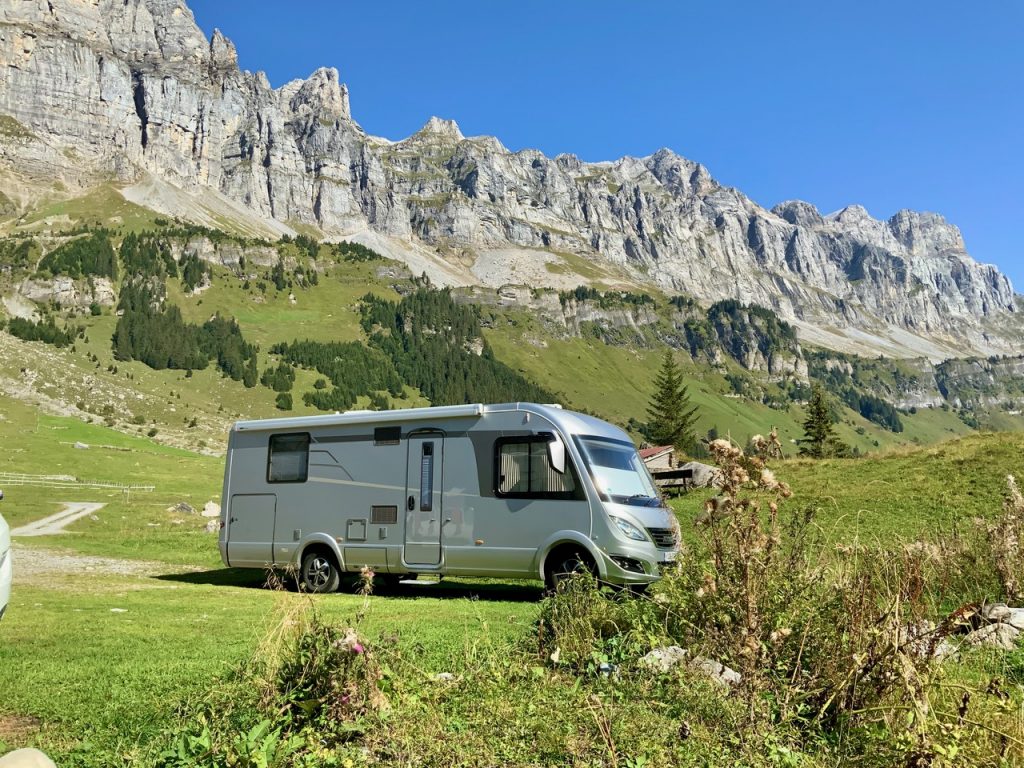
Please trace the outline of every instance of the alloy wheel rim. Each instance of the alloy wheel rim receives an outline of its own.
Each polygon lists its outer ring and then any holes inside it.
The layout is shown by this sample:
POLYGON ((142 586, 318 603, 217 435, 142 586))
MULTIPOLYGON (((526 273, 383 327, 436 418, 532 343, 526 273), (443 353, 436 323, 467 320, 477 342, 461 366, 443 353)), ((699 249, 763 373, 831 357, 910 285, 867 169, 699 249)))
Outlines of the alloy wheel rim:
POLYGON ((316 588, 324 587, 329 581, 331 567, 328 561, 324 558, 320 557, 315 557, 310 563, 306 570, 306 577, 307 583, 316 588))

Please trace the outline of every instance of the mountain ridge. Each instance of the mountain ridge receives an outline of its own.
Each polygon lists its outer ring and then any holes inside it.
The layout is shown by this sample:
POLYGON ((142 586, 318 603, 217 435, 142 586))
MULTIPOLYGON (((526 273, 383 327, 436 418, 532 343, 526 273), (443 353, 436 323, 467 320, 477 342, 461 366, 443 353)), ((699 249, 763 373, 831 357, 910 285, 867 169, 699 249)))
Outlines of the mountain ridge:
POLYGON ((5 130, 0 168, 23 179, 57 179, 74 190, 112 179, 127 187, 124 196, 169 216, 216 209, 214 218, 252 215, 254 226, 276 234, 312 228, 328 238, 366 239, 429 274, 437 282, 456 285, 521 283, 566 288, 582 282, 645 285, 694 295, 707 303, 727 298, 771 308, 800 329, 803 338, 838 349, 942 357, 1012 351, 1019 338, 1020 316, 1010 281, 994 267, 978 263, 968 254, 959 230, 939 215, 902 210, 882 222, 857 205, 824 215, 807 202, 785 201, 767 209, 713 178, 706 167, 664 148, 646 157, 588 163, 569 153, 550 158, 533 149, 510 152, 494 137, 464 137, 454 121, 431 117, 420 130, 399 142, 371 136, 352 118, 348 91, 335 68, 322 67, 307 78, 272 88, 264 73, 239 70, 236 48, 218 29, 207 39, 182 0, 0 1, 0 111, 23 131, 5 130))

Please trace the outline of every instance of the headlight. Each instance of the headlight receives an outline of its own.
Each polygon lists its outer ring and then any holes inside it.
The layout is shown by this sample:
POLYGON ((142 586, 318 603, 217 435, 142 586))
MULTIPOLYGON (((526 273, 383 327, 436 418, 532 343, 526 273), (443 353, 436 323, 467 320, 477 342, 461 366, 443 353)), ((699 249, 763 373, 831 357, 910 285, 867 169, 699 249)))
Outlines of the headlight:
POLYGON ((645 541, 648 539, 641 529, 629 521, 619 517, 611 516, 611 518, 621 533, 629 539, 640 541, 645 541))

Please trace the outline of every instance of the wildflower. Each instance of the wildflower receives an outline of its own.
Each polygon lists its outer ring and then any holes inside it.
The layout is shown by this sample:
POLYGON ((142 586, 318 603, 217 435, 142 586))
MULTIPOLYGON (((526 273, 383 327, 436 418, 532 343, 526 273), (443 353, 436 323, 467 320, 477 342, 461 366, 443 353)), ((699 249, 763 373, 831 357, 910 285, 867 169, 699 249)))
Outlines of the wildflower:
POLYGON ((355 630, 352 627, 345 630, 344 636, 334 641, 333 647, 339 650, 353 653, 358 655, 364 653, 364 647, 359 640, 355 630))

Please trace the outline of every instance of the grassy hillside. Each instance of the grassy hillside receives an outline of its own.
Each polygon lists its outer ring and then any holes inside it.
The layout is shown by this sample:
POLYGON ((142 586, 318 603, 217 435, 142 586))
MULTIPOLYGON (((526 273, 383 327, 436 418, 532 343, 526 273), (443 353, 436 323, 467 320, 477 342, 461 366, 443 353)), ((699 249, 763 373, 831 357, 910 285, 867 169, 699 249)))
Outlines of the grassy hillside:
MULTIPOLYGON (((624 426, 631 417, 643 421, 662 354, 660 350, 612 346, 590 339, 553 337, 538 319, 523 312, 512 312, 486 334, 500 359, 554 391, 564 393, 568 405, 591 410, 624 426)), ((739 368, 734 363, 718 369, 695 363, 680 354, 679 359, 693 403, 699 408, 697 427, 702 434, 713 428, 743 444, 753 434, 766 434, 775 425, 783 442, 795 454, 794 441, 803 435, 803 410, 794 404, 782 411, 733 394, 723 374, 739 368)), ((845 442, 865 453, 891 447, 933 443, 972 432, 954 413, 940 409, 921 409, 916 413, 903 416, 904 432, 893 434, 845 407, 836 431, 845 442)))
MULTIPOLYGON (((539 585, 456 578, 363 599, 350 594, 313 597, 262 590, 263 574, 222 569, 213 535, 202 531, 203 519, 166 510, 173 503, 186 500, 197 507, 217 496, 223 462, 75 419, 43 415, 20 402, 1 399, 0 440, 5 447, 0 471, 69 474, 95 480, 155 484, 158 490, 126 500, 117 494, 7 486, 2 512, 15 525, 50 514, 61 500, 106 502, 94 519, 83 518, 61 536, 17 540, 16 582, 10 610, 0 629, 0 750, 38 743, 58 757, 61 765, 104 766, 145 762, 167 743, 180 701, 201 702, 246 658, 310 605, 327 621, 357 622, 368 641, 387 647, 389 694, 415 722, 434 724, 396 732, 396 738, 412 738, 413 732, 455 739, 480 707, 501 709, 513 727, 501 739, 512 745, 518 727, 537 729, 548 757, 535 757, 536 742, 516 759, 552 765, 585 744, 600 745, 600 726, 588 712, 588 686, 532 669, 518 654, 536 642, 539 585), (53 553, 144 561, 138 568, 114 572, 102 561, 65 560, 53 553), (474 679, 485 672, 487 689, 450 687, 431 678, 441 672, 474 679), (540 722, 534 701, 583 713, 540 722), (583 740, 577 746, 565 729, 571 727, 583 740)), ((877 538, 885 541, 938 531, 954 520, 990 514, 999 507, 1005 473, 1022 469, 1024 436, 983 434, 929 448, 892 450, 869 459, 819 462, 788 460, 778 464, 778 476, 794 485, 794 505, 821 505, 821 523, 842 540, 877 538)), ((625 753, 642 754, 655 716, 662 727, 684 721, 693 724, 692 740, 676 743, 676 761, 703 765, 728 748, 713 731, 718 704, 713 690, 702 691, 680 712, 617 704, 616 742, 625 753)), ((706 493, 696 492, 676 502, 685 532, 706 493)), ((481 756, 495 746, 470 738, 460 749, 481 756)))
MULTIPOLYGON (((61 413, 78 413, 138 435, 149 435, 173 445, 216 452, 231 420, 279 415, 275 393, 265 387, 247 388, 208 367, 189 376, 179 370, 153 370, 141 363, 115 359, 110 339, 119 320, 111 308, 99 313, 58 311, 58 323, 81 327, 85 333, 69 348, 60 349, 37 342, 26 343, 0 331, 0 372, 6 392, 40 393, 61 413)), ((267 354, 273 345, 303 339, 325 342, 367 342, 361 323, 360 300, 367 292, 393 302, 416 287, 404 267, 384 259, 348 260, 328 246, 279 244, 290 283, 292 267, 313 270, 309 254, 316 253, 317 285, 296 279, 290 286, 275 290, 270 277, 271 268, 247 264, 241 275, 219 266, 209 267, 211 283, 196 293, 188 292, 177 277, 166 279, 167 305, 180 308, 184 322, 200 325, 217 313, 236 319, 246 340, 259 348, 257 359, 260 373, 276 362, 267 354)), ((662 348, 659 334, 673 331, 664 324, 670 307, 665 297, 630 295, 624 298, 644 299, 648 308, 656 303, 660 326, 642 330, 633 344, 628 333, 612 344, 588 332, 576 337, 549 320, 515 306, 487 306, 484 335, 496 358, 552 393, 567 406, 595 413, 625 426, 632 420, 643 422, 662 348)), ((697 411, 700 434, 713 429, 742 443, 752 435, 777 427, 784 444, 794 450, 804 416, 800 404, 762 374, 746 371, 727 353, 712 365, 704 356, 678 353, 697 411), (752 384, 755 394, 737 395, 737 380, 752 384), (771 399, 755 393, 772 389, 771 399)), ((917 444, 932 444, 973 430, 951 410, 925 408, 900 415, 903 431, 892 432, 840 405, 839 437, 861 453, 917 444)), ((79 202, 121 233, 155 225, 132 214, 116 191, 106 188, 79 202)), ((292 393, 293 413, 316 413, 301 400, 321 375, 300 368, 292 393)), ((983 423, 998 429, 1020 429, 1023 417, 996 409, 983 423)), ((401 406, 429 404, 414 387, 407 385, 401 406)), ((614 310, 618 293, 596 296, 614 310)), ((362 395, 354 407, 370 407, 370 396, 362 395)), ((18 274, 0 279, 12 291, 18 274)), ((699 319, 701 309, 691 302, 688 310, 699 319)), ((69 210, 70 221, 80 220, 80 210, 69 210)), ((176 224, 155 228, 172 233, 176 224)), ((700 320, 705 335, 711 326, 700 320)))
MULTIPOLYGON (((857 541, 872 544, 915 539, 971 526, 974 519, 990 517, 999 511, 1006 488, 1006 475, 1024 476, 1024 435, 1017 433, 976 434, 925 448, 896 448, 866 458, 821 460, 792 459, 774 463, 774 472, 792 486, 794 497, 790 505, 818 508, 818 524, 836 541, 857 541)), ((713 491, 696 491, 675 500, 673 504, 684 525, 695 518, 713 491)))
MULTIPOLYGON (((0 510, 12 528, 58 512, 60 501, 98 502, 106 505, 93 519, 86 517, 72 524, 66 541, 78 552, 107 556, 157 560, 208 567, 219 561, 214 537, 204 532, 205 518, 166 511, 172 505, 186 501, 198 510, 209 500, 219 500, 224 461, 175 448, 73 418, 48 415, 16 400, 0 397, 0 441, 6 447, 0 454, 0 472, 40 475, 67 475, 89 482, 155 486, 155 491, 126 494, 116 490, 58 489, 0 483, 6 495, 0 510)), ((42 539, 25 539, 26 547, 44 543, 42 539)), ((65 542, 62 538, 44 542, 49 546, 65 542)))

